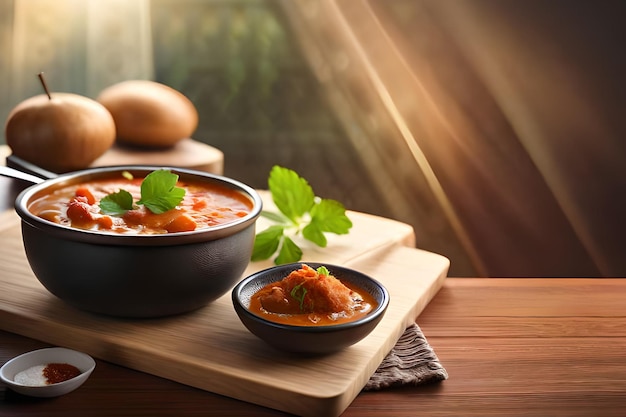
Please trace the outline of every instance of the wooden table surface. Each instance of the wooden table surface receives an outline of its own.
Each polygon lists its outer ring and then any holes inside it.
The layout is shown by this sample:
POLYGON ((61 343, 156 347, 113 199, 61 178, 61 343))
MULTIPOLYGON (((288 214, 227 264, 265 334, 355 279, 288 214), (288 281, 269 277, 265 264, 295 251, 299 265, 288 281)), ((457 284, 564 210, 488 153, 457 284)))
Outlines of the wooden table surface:
MULTIPOLYGON (((343 415, 354 416, 624 416, 626 411, 626 279, 502 279, 448 278, 442 289, 417 320, 423 331, 449 373, 449 379, 439 384, 361 393, 343 415)), ((78 390, 65 396, 49 400, 30 399, 0 387, 0 415, 5 416, 249 416, 277 416, 285 414, 199 390, 97 360, 97 372, 78 390)), ((0 331, 0 364, 25 351, 47 346, 41 342, 0 331)))
MULTIPOLYGON (((565 279, 531 278, 508 279, 448 278, 440 291, 416 320, 449 374, 449 380, 434 385, 400 388, 361 393, 342 416, 626 416, 626 279, 565 279)), ((196 389, 153 376, 97 360, 97 372, 79 389, 65 396, 52 399, 38 399, 21 396, 0 385, 0 416, 279 416, 283 413, 196 389)), ((0 331, 0 364, 23 352, 47 346, 43 342, 0 331)), ((10 206, 17 187, 14 181, 0 178, 0 211, 10 206)))

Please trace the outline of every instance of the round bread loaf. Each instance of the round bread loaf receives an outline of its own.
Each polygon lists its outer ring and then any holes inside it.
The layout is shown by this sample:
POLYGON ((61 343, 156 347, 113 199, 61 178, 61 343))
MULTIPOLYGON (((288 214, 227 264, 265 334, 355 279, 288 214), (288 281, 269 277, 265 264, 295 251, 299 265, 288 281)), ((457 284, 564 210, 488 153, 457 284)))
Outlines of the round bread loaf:
POLYGON ((184 95, 178 91, 166 85, 152 81, 144 80, 130 80, 115 84, 103 90, 97 98, 100 103, 109 110, 115 122, 118 142, 137 146, 162 148, 171 147, 184 138, 190 138, 198 126, 198 113, 192 102, 184 95))

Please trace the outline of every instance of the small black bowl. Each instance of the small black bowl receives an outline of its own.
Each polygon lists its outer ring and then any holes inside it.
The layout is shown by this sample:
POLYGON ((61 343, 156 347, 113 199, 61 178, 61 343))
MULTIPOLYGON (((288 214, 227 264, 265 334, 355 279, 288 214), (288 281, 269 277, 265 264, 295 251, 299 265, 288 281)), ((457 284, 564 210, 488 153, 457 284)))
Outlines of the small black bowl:
POLYGON ((302 263, 285 264, 260 271, 249 276, 236 285, 232 292, 232 301, 236 312, 242 322, 249 331, 270 345, 280 350, 294 353, 313 354, 325 354, 335 352, 352 345, 364 338, 375 328, 382 318, 388 306, 390 297, 385 287, 374 279, 360 272, 345 267, 311 262, 304 263, 316 270, 319 266, 325 266, 333 276, 345 283, 352 283, 359 287, 373 296, 379 304, 369 314, 355 321, 335 325, 315 326, 304 326, 280 324, 265 319, 249 310, 250 300, 255 293, 268 284, 282 280, 293 271, 301 268, 302 263))

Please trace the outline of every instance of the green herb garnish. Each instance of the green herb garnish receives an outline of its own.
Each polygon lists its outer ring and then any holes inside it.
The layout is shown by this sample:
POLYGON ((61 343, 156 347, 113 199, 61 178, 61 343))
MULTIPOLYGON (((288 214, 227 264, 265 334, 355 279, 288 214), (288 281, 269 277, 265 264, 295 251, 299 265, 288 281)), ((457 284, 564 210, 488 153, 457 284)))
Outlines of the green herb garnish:
POLYGON ((324 266, 321 266, 316 269, 317 274, 320 275, 330 276, 330 273, 328 269, 324 266))
POLYGON ((110 194, 102 198, 99 205, 101 210, 104 214, 117 215, 122 215, 129 210, 133 209, 133 197, 127 190, 121 190, 117 192, 110 194))
POLYGON ((347 234, 352 226, 352 222, 345 214, 345 207, 340 203, 334 200, 316 197, 308 182, 294 171, 280 166, 274 166, 270 172, 268 184, 273 200, 280 213, 263 211, 261 215, 279 224, 272 226, 256 235, 252 257, 252 262, 270 258, 278 250, 278 254, 274 261, 277 265, 299 261, 302 256, 302 251, 291 237, 301 234, 306 239, 321 247, 326 247, 327 243, 325 233, 347 234))
MULTIPOLYGON (((135 204, 143 205, 155 214, 161 214, 176 207, 181 202, 185 195, 185 189, 176 186, 179 177, 168 170, 158 170, 152 172, 145 177, 141 184, 141 198, 135 204)), ((104 214, 117 215, 122 215, 135 207, 132 196, 127 190, 119 190, 118 192, 107 195, 101 200, 99 205, 101 210, 104 214)), ((129 178, 130 173, 122 175, 126 178, 129 178)))
POLYGON ((142 204, 155 214, 161 214, 176 207, 181 202, 185 195, 185 189, 176 186, 179 176, 167 170, 157 170, 146 176, 141 185, 141 198, 136 204, 142 204))
POLYGON ((304 299, 306 295, 307 291, 307 289, 303 287, 303 283, 300 283, 293 288, 290 293, 291 297, 292 297, 299 302, 300 311, 304 311, 304 299))

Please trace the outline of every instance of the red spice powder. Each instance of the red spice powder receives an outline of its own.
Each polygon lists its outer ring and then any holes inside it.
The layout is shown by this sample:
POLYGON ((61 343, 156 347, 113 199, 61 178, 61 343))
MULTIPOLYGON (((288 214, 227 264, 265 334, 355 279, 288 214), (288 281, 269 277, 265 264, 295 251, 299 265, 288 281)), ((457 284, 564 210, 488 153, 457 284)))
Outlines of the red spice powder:
POLYGON ((80 374, 80 370, 74 366, 66 363, 50 363, 44 368, 43 373, 44 378, 45 376, 47 384, 52 384, 62 382, 74 378, 80 374))

